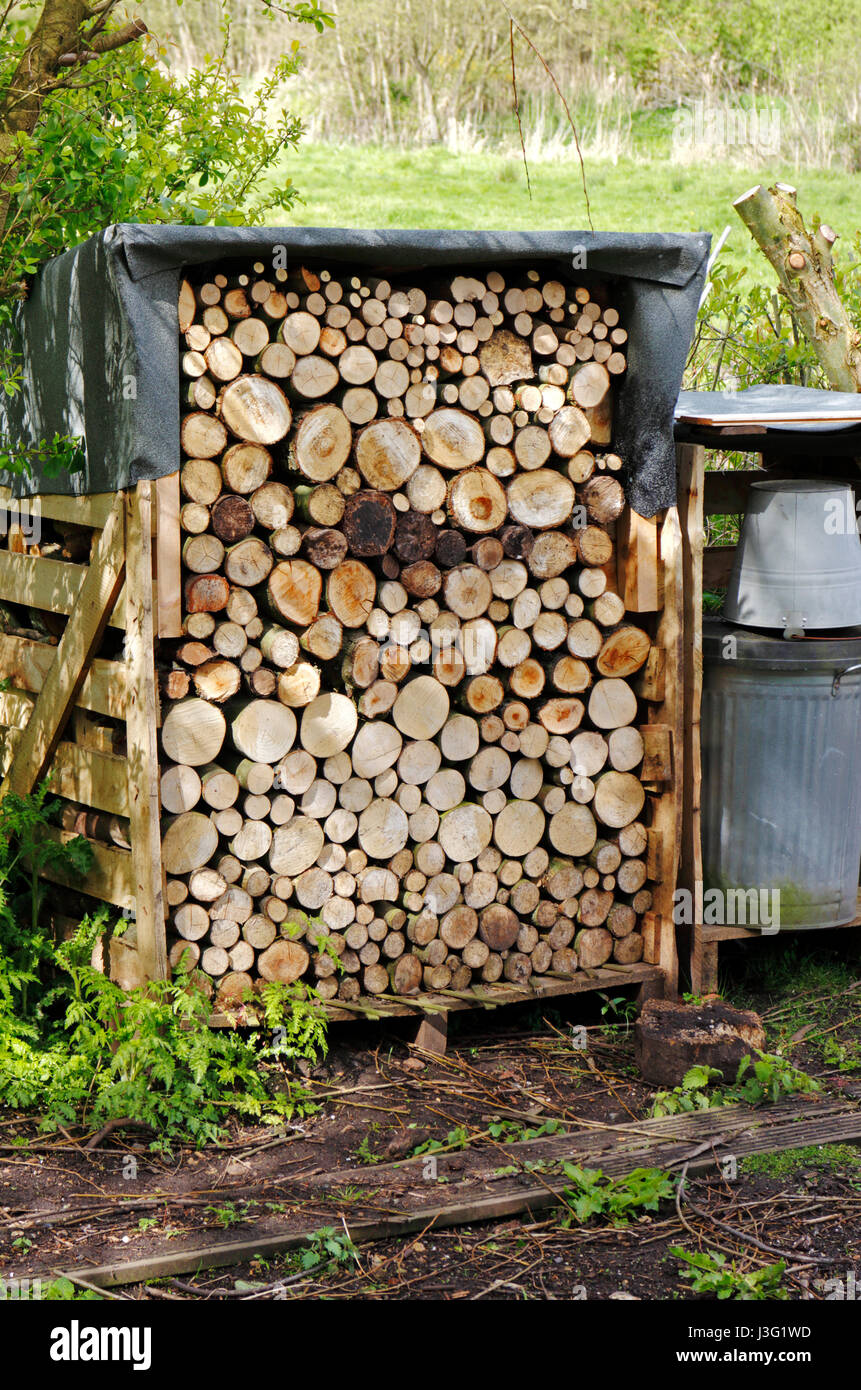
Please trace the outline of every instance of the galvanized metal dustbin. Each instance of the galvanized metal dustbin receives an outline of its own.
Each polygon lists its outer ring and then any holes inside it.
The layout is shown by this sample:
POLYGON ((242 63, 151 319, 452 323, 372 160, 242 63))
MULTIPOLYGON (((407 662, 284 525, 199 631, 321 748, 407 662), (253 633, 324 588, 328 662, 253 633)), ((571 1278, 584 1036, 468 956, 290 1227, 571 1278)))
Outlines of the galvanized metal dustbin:
MULTIPOLYGON (((719 620, 704 621, 704 668, 702 718, 702 821, 705 889, 779 891, 779 925, 815 929, 838 926, 856 918, 861 846, 861 629, 852 629, 839 638, 791 640, 766 635, 719 620)), ((728 920, 714 913, 718 895, 712 894, 712 922, 728 920)))

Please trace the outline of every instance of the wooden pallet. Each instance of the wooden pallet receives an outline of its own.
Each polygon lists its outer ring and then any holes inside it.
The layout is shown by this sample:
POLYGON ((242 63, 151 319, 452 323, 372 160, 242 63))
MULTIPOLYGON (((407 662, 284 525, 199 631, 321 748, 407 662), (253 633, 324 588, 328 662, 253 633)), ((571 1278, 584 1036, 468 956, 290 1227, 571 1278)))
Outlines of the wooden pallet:
MULTIPOLYGON (((134 949, 121 948, 122 976, 130 984, 167 976, 159 820, 158 705, 154 662, 156 637, 170 622, 171 604, 178 610, 180 571, 163 544, 158 522, 170 509, 174 491, 178 516, 178 483, 169 478, 157 484, 145 482, 128 492, 77 497, 43 496, 19 503, 7 489, 0 489, 0 513, 6 524, 22 511, 93 528, 94 538, 89 565, 0 550, 0 600, 68 618, 56 646, 18 636, 0 635, 0 678, 9 684, 0 698, 0 752, 3 776, 0 797, 10 791, 25 796, 48 773, 58 796, 77 805, 129 820, 129 850, 90 840, 94 861, 91 873, 82 880, 48 869, 44 876, 135 914, 134 949), (107 627, 123 630, 123 659, 105 659, 97 654, 107 627), (117 722, 125 734, 125 755, 109 751, 117 722)), ((73 831, 51 832, 61 843, 73 839, 73 831)))
MULTIPOLYGON (((604 989, 637 986, 639 1001, 665 994, 665 978, 661 965, 641 963, 630 966, 612 965, 588 970, 567 978, 559 976, 533 976, 528 988, 507 983, 479 985, 463 991, 442 991, 417 995, 409 998, 389 995, 363 996, 349 1004, 328 1002, 321 1006, 327 1018, 335 1023, 373 1021, 400 1018, 421 1019, 414 1043, 424 1050, 444 1055, 447 1044, 449 1015, 468 1010, 491 1010, 501 1006, 536 1002, 604 989)), ((212 1027, 232 1027, 252 1025, 256 1022, 249 1010, 241 1009, 232 1013, 216 1013, 210 1017, 212 1027)))
MULTIPOLYGON (((126 988, 167 976, 165 892, 161 858, 158 735, 160 716, 156 671, 158 641, 182 635, 179 478, 176 474, 122 493, 74 497, 42 496, 21 504, 0 488, 0 520, 26 505, 52 519, 78 523, 96 532, 89 565, 0 550, 0 600, 68 618, 57 646, 19 636, 0 636, 0 678, 10 685, 0 696, 0 790, 26 794, 50 771, 56 794, 75 805, 128 821, 130 850, 90 839, 94 860, 90 875, 74 882, 54 870, 45 875, 135 916, 134 927, 111 943, 111 972, 126 988), (124 658, 105 659, 98 651, 108 629, 124 632, 124 658), (118 725, 124 751, 112 751, 118 725)), ((623 972, 626 980, 652 992, 676 992, 677 964, 672 908, 680 855, 684 745, 684 613, 683 534, 676 508, 648 521, 627 509, 617 523, 618 565, 611 576, 631 614, 638 614, 653 634, 653 647, 638 684, 646 708, 644 782, 649 810, 647 864, 654 903, 643 923, 644 962, 623 972)), ((332 1004, 327 1011, 332 1018, 414 1015, 426 1021, 444 1019, 452 1010, 580 992, 622 982, 618 968, 556 981, 545 978, 529 992, 508 985, 463 992, 460 999, 372 1000, 350 1009, 332 1004)), ((74 832, 56 830, 56 838, 68 841, 74 832)))

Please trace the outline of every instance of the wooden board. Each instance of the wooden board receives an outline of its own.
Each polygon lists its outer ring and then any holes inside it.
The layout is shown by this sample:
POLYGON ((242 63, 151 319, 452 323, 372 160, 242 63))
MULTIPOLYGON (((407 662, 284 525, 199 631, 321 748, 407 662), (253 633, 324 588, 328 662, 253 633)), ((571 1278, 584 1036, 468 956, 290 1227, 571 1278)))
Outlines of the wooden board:
POLYGON ((664 654, 663 699, 648 706, 648 722, 658 725, 669 737, 671 760, 670 776, 660 796, 651 797, 650 847, 657 847, 660 867, 653 870, 657 878, 653 891, 653 910, 643 919, 644 959, 662 967, 667 995, 676 994, 678 978, 678 959, 675 939, 674 898, 679 868, 682 825, 682 781, 684 772, 685 716, 683 684, 684 676, 684 592, 682 538, 678 510, 670 507, 663 518, 659 537, 663 595, 663 606, 657 628, 655 644, 664 654))
MULTIPOLYGON (((129 802, 126 758, 89 748, 70 742, 60 742, 50 766, 52 794, 107 813, 125 817, 129 817, 129 802)), ((1 759, 3 774, 7 771, 22 736, 21 730, 8 727, 4 732, 1 759)))
POLYGON ((733 429, 743 426, 755 425, 779 429, 783 426, 806 422, 813 423, 843 423, 861 425, 861 408, 800 408, 794 411, 769 412, 764 410, 755 410, 722 414, 716 412, 693 414, 676 414, 676 421, 691 425, 733 429))
MULTIPOLYGON (((0 554, 0 599, 60 614, 71 614, 77 603, 88 573, 88 566, 2 550, 0 554)), ((125 596, 121 595, 113 610, 108 625, 119 628, 125 628, 125 596)))
MULTIPOLYGON (((460 1172, 461 1156, 437 1155, 437 1174, 445 1180, 444 1199, 430 1200, 423 1159, 376 1166, 374 1173, 374 1211, 362 1212, 361 1198, 353 1207, 348 1230, 353 1242, 359 1244, 500 1219, 522 1213, 537 1213, 560 1206, 570 1182, 556 1167, 564 1160, 617 1178, 643 1166, 694 1173, 721 1171, 722 1160, 807 1146, 861 1142, 861 1112, 852 1104, 795 1097, 790 1101, 757 1110, 739 1106, 658 1120, 648 1120, 584 1131, 573 1124, 569 1133, 505 1146, 506 1165, 520 1170, 510 1177, 497 1174, 502 1161, 498 1144, 487 1146, 485 1164, 463 1177, 460 1172), (542 1164, 541 1181, 536 1183, 529 1171, 542 1164), (411 1185, 405 1186, 406 1174, 415 1174, 411 1185), (380 1207, 391 1214, 378 1216, 380 1207)), ((121 1287, 166 1277, 244 1264, 253 1256, 279 1255, 306 1246, 320 1227, 319 1212, 325 1204, 338 1211, 338 1192, 355 1179, 355 1169, 297 1178, 293 1196, 299 1210, 292 1217, 247 1228, 239 1240, 227 1232, 203 1245, 198 1237, 161 1244, 161 1248, 125 1261, 55 1271, 99 1288, 121 1287)), ((23 1277, 39 1277, 36 1270, 23 1277)))
POLYGON ((658 538, 658 518, 644 518, 627 506, 617 521, 617 572, 618 592, 628 612, 654 612, 660 609, 662 602, 662 585, 658 538))
POLYGON ((155 632, 153 598, 151 529, 154 485, 146 480, 126 496, 126 525, 127 615, 126 648, 129 683, 127 710, 127 763, 129 810, 135 890, 137 946, 143 968, 149 979, 169 978, 166 942, 164 880, 161 857, 160 798, 156 712, 158 700, 154 661, 155 632))
MULTIPOLYGON (((0 634, 0 680, 6 680, 20 691, 39 693, 53 664, 56 652, 55 646, 19 637, 0 634)), ((120 719, 125 717, 128 682, 127 666, 123 663, 96 658, 92 662, 74 702, 76 706, 100 714, 120 719)))
POLYGON ((24 511, 32 515, 41 515, 50 519, 101 529, 105 526, 110 515, 116 496, 114 492, 75 496, 42 494, 27 498, 16 498, 8 487, 2 486, 0 490, 0 508, 8 512, 24 511))
MULTIPOLYGON (((481 984, 461 992, 443 991, 419 995, 409 999, 384 995, 362 997, 349 1006, 332 1002, 324 1004, 325 1015, 333 1022, 350 1022, 402 1017, 419 1017, 425 1014, 439 1015, 479 1008, 492 1009, 501 1006, 577 994, 594 990, 646 984, 663 979, 659 966, 641 963, 629 966, 606 966, 578 973, 567 979, 533 976, 529 988, 508 984, 481 984)), ((209 1022, 212 1027, 236 1027, 237 1017, 223 1013, 212 1013, 209 1022)), ((254 1020, 244 1019, 243 1024, 254 1020)))
POLYGON ((158 591, 158 605, 157 636, 165 640, 182 637, 182 592, 179 472, 159 479, 155 484, 156 572, 158 591))
MULTIPOLYGON (((699 446, 684 445, 677 449, 679 511, 682 524, 682 557, 684 588, 684 750, 682 840, 679 873, 679 884, 691 893, 694 902, 701 902, 702 878, 701 807, 701 713, 703 673, 702 618, 704 515, 709 479, 739 475, 705 474, 705 450, 699 446)), ((702 940, 695 931, 691 943, 691 975, 699 982, 691 987, 699 994, 703 976, 702 940)))
POLYGON ((728 585, 734 562, 736 550, 736 546, 707 546, 703 552, 702 573, 703 587, 707 590, 715 588, 724 588, 728 585))
MULTIPOLYGON (((113 848, 96 841, 88 840, 94 855, 93 867, 85 880, 74 874, 70 875, 55 869, 44 869, 44 877, 53 882, 64 885, 121 908, 135 908, 136 898, 131 852, 113 848)), ((72 833, 49 827, 44 832, 49 838, 64 844, 77 837, 72 833)))
POLYGON ((679 488, 679 506, 684 507, 684 489, 690 482, 690 465, 682 462, 691 456, 694 451, 699 451, 704 463, 700 464, 703 514, 707 516, 720 515, 740 515, 746 511, 750 489, 754 482, 760 482, 775 478, 778 474, 761 470, 734 470, 730 471, 704 470, 705 448, 699 445, 678 445, 676 451, 677 457, 679 488))

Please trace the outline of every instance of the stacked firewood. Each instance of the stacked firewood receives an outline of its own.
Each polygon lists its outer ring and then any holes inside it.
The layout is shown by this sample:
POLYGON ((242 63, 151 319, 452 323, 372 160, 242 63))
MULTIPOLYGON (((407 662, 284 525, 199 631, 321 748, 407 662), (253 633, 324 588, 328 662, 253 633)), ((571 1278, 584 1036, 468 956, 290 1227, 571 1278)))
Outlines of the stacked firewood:
POLYGON ((419 287, 367 276, 276 270, 257 265, 182 286, 179 307, 186 412, 181 424, 185 622, 172 669, 163 671, 163 862, 173 931, 172 957, 216 980, 223 1000, 240 996, 256 978, 311 981, 326 999, 464 988, 472 982, 513 981, 642 958, 639 917, 649 908, 637 696, 629 679, 647 661, 651 638, 627 618, 615 584, 615 522, 625 503, 613 441, 613 378, 625 371, 625 332, 605 293, 528 273, 519 278, 492 271, 419 287))

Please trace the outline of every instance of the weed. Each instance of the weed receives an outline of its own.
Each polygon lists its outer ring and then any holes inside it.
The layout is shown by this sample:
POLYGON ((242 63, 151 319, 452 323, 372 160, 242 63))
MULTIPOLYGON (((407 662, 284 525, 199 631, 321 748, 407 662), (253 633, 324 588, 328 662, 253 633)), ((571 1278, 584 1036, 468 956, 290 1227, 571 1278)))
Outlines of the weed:
POLYGON ((723 1088, 712 1085, 724 1076, 720 1070, 702 1065, 693 1066, 684 1076, 681 1085, 670 1091, 656 1092, 652 1113, 656 1117, 703 1110, 741 1102, 754 1106, 767 1102, 776 1102, 783 1095, 819 1091, 818 1083, 780 1056, 758 1052, 756 1062, 749 1056, 741 1058, 733 1086, 723 1088))
POLYGON ((505 1120, 494 1119, 488 1126, 487 1133, 492 1139, 501 1139, 503 1143, 523 1142, 549 1135, 555 1134, 564 1128, 562 1120, 551 1119, 538 1126, 529 1128, 517 1122, 505 1120))
POLYGON ((417 1157, 428 1154, 433 1154, 450 1150, 454 1151, 466 1149, 471 1141, 469 1132, 465 1127, 459 1126, 449 1132, 444 1140, 429 1139, 418 1145, 411 1152, 409 1157, 417 1157))
POLYGON ((843 1042, 832 1036, 823 1040, 820 1048, 823 1061, 828 1065, 836 1067, 840 1073, 853 1073, 861 1068, 861 1043, 856 1037, 843 1042))
POLYGON ((637 1006, 635 1001, 624 996, 618 996, 612 997, 599 991, 599 996, 604 1002, 601 1008, 602 1017, 609 1020, 603 1029, 604 1033, 612 1033, 621 1026, 627 1033, 637 1015, 637 1006), (609 1021, 615 1019, 615 1022, 609 1021))
POLYGON ((356 1150, 356 1156, 360 1162, 366 1165, 373 1165, 385 1161, 385 1156, 371 1151, 369 1136, 365 1135, 362 1139, 356 1150))
POLYGON ((706 1294, 719 1300, 730 1299, 744 1301, 787 1300, 788 1294, 781 1284, 786 1267, 784 1259, 758 1270, 746 1271, 739 1269, 735 1261, 728 1264, 725 1255, 715 1251, 689 1252, 678 1246, 672 1246, 668 1252, 683 1262, 679 1270, 681 1277, 689 1280, 692 1292, 706 1294))
POLYGON ((205 1214, 212 1214, 214 1224, 225 1229, 241 1224, 249 1219, 252 1213, 250 1209, 258 1204, 254 1202, 245 1201, 238 1205, 228 1200, 219 1206, 210 1205, 205 1208, 205 1214))
POLYGON ((145 1232, 159 1225, 159 1222, 158 1218, 152 1217, 141 1217, 137 1224, 138 1228, 141 1232, 145 1232))
POLYGON ((290 1255, 288 1262, 295 1268, 303 1271, 334 1266, 351 1266, 359 1262, 359 1254, 352 1240, 346 1232, 340 1233, 333 1227, 323 1227, 312 1233, 306 1246, 290 1255))
POLYGON ((335 1189, 327 1195, 327 1199, 339 1205, 348 1205, 366 1201, 372 1198, 381 1189, 367 1189, 360 1186, 348 1184, 340 1188, 335 1189))
POLYGON ((600 1170, 583 1168, 564 1161, 561 1170, 572 1182, 572 1186, 565 1189, 562 1195, 568 1207, 561 1224, 567 1228, 575 1221, 582 1223, 594 1216, 603 1216, 618 1226, 626 1224, 630 1215, 639 1211, 656 1211, 661 1201, 669 1200, 675 1195, 675 1184, 670 1174, 655 1168, 639 1168, 622 1178, 607 1178, 600 1170))

